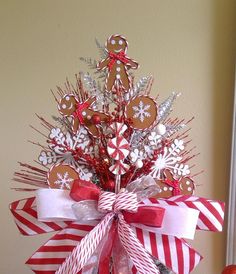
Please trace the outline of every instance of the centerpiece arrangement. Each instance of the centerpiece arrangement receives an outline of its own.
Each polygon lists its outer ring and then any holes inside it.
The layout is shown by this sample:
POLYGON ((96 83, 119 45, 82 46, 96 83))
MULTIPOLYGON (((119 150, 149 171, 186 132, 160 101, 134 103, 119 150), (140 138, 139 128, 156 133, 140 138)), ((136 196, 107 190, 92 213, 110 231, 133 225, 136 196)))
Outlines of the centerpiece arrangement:
POLYGON ((38 117, 45 131, 36 130, 45 137, 45 144, 36 143, 41 149, 37 162, 38 166, 20 163, 22 169, 15 173, 14 180, 30 186, 16 189, 36 193, 33 197, 13 202, 10 207, 17 226, 23 235, 35 235, 54 231, 58 232, 38 249, 26 263, 36 273, 78 274, 137 273, 145 274, 164 273, 190 273, 202 258, 184 239, 194 239, 195 230, 222 231, 224 203, 194 196, 196 185, 195 179, 198 174, 191 174, 192 161, 196 154, 190 144, 187 126, 191 120, 169 118, 173 104, 180 94, 173 92, 163 103, 150 96, 153 80, 152 76, 144 77, 136 82, 131 72, 139 67, 138 63, 127 55, 128 42, 122 35, 111 35, 104 46, 96 41, 102 60, 97 62, 89 58, 82 58, 95 72, 96 80, 88 73, 78 73, 75 84, 66 81, 64 87, 57 87, 57 93, 53 92, 60 116, 54 118, 55 124, 50 123, 42 117, 38 117))

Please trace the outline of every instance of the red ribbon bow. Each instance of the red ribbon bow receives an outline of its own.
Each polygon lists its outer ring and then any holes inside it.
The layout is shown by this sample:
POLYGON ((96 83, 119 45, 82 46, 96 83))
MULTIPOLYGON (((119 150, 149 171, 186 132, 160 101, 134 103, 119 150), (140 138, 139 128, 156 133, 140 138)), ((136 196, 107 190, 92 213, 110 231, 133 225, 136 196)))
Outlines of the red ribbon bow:
POLYGON ((123 63, 126 64, 130 61, 129 60, 126 56, 125 52, 123 51, 122 51, 118 53, 117 54, 112 52, 109 52, 109 56, 110 60, 108 64, 109 71, 111 70, 115 62, 118 60, 123 63))
MULTIPOLYGON (((83 224, 75 221, 67 221, 63 220, 53 221, 40 221, 38 218, 38 210, 35 196, 30 198, 13 202, 10 207, 16 223, 22 235, 36 235, 44 233, 59 231, 42 246, 28 259, 27 264, 36 273, 53 273, 57 272, 61 265, 77 246, 94 228, 95 230, 98 222, 91 222, 83 224)), ((165 231, 158 233, 146 231, 137 227, 132 231, 136 234, 132 235, 138 238, 145 249, 152 255, 177 274, 190 273, 202 259, 201 255, 188 245, 185 240, 176 236, 166 234, 165 231)), ((200 197, 180 195, 166 199, 147 199, 144 204, 150 207, 160 205, 163 209, 167 206, 172 206, 174 210, 180 208, 199 209, 199 219, 196 229, 210 231, 222 231, 224 211, 224 204, 221 202, 207 199, 200 197)), ((118 241, 112 241, 117 235, 117 224, 113 222, 107 237, 111 241, 107 241, 100 255, 99 267, 101 270, 100 274, 109 273, 109 260, 114 244, 118 241)), ((90 186, 90 183, 80 182, 80 188, 70 190, 79 197, 77 201, 88 199, 97 200, 100 194, 100 190, 95 186, 90 188, 94 190, 93 197, 83 197, 86 193, 86 187, 90 186)), ((136 273, 137 270, 131 257, 130 261, 132 269, 131 273, 136 273)), ((128 221, 124 214, 124 210, 120 213, 125 219, 121 220, 123 223, 128 221)), ((147 213, 143 212, 143 222, 149 225, 144 219, 147 213)), ((127 237, 128 242, 133 244, 132 238, 127 237)), ((140 212, 131 213, 134 218, 140 212)), ((152 273, 148 270, 141 273, 152 273)), ((150 215, 148 221, 153 221, 150 215)), ((120 261, 115 261, 114 264, 118 263, 120 261)), ((138 250, 133 249, 135 253, 138 250)), ((162 227, 165 225, 163 221, 162 227)), ((144 209, 144 206, 139 207, 144 209)), ((137 221, 130 221, 135 223, 137 221)))
POLYGON ((166 184, 172 187, 173 187, 173 191, 172 192, 174 196, 180 195, 181 193, 181 191, 179 187, 179 182, 178 180, 174 180, 166 179, 165 182, 166 184))
MULTIPOLYGON (((161 227, 164 215, 165 209, 159 207, 151 206, 141 206, 143 207, 138 207, 138 208, 137 212, 133 213, 126 211, 123 212, 123 215, 126 222, 131 223, 139 223, 150 226, 161 227)), ((79 179, 75 180, 72 186, 70 193, 71 198, 78 202, 78 201, 89 200, 94 200, 98 201, 101 193, 101 191, 97 186, 90 182, 79 179)))
POLYGON ((76 109, 73 114, 74 117, 79 119, 80 124, 84 124, 84 118, 82 114, 83 111, 89 107, 92 104, 87 101, 86 101, 82 103, 78 103, 76 107, 76 109))
MULTIPOLYGON (((63 263, 56 272, 56 274, 77 273, 84 267, 92 255, 99 246, 106 235, 108 233, 110 237, 105 243, 101 253, 107 255, 105 256, 101 256, 99 262, 99 273, 109 273, 109 263, 106 256, 110 257, 113 249, 114 238, 118 236, 123 248, 134 263, 138 271, 143 274, 148 272, 154 274, 158 272, 158 269, 152 258, 137 238, 135 234, 127 222, 127 218, 130 222, 136 221, 139 223, 144 223, 141 221, 146 220, 153 225, 157 227, 161 225, 164 215, 165 209, 156 207, 149 208, 145 207, 139 207, 139 202, 137 196, 134 192, 119 192, 118 194, 102 191, 97 186, 97 193, 99 193, 98 206, 98 211, 102 212, 105 214, 98 225, 88 234, 85 236, 63 263), (147 215, 151 210, 152 216, 147 217, 147 215), (128 216, 124 214, 128 212, 128 216)), ((81 189, 86 195, 86 199, 91 198, 97 199, 95 192, 94 185, 90 182, 82 182, 75 181, 75 186, 73 186, 70 195, 76 198, 76 200, 83 198, 80 194, 81 189), (88 192, 91 194, 89 198, 88 192), (87 192, 85 191, 87 187, 87 192)))

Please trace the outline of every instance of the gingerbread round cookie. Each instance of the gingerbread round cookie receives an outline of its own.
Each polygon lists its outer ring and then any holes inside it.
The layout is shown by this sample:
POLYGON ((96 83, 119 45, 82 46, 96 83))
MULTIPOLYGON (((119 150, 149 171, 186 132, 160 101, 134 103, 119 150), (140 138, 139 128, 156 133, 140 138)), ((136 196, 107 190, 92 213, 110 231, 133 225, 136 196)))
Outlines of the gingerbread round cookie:
POLYGON ((65 164, 54 164, 50 169, 47 175, 47 181, 50 188, 65 189, 71 189, 71 187, 75 179, 79 179, 79 175, 73 167, 69 165, 65 164))
POLYGON ((151 97, 143 95, 144 96, 139 96, 135 97, 127 104, 125 112, 126 117, 131 121, 131 122, 130 126, 137 129, 143 130, 148 128, 154 126, 154 125, 156 121, 158 112, 157 111, 157 105, 155 101, 151 97))

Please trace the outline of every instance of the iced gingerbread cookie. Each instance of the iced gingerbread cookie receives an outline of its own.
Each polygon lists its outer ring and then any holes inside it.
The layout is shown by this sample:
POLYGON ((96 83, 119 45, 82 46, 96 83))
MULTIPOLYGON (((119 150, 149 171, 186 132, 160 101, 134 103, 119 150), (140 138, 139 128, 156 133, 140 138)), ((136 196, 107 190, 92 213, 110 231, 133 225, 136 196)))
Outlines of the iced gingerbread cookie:
POLYGON ((193 194, 195 187, 193 180, 188 177, 182 177, 178 179, 176 179, 172 173, 168 170, 167 169, 163 172, 165 177, 163 180, 159 180, 158 179, 157 184, 160 188, 160 192, 154 197, 157 198, 167 198, 178 195, 193 195, 193 194))
POLYGON ((92 104, 94 103, 95 99, 96 98, 91 98, 83 102, 79 102, 75 96, 76 95, 65 95, 60 101, 58 107, 59 110, 62 115, 68 117, 72 117, 73 119, 73 132, 77 132, 80 126, 81 125, 85 126, 88 130, 89 132, 95 136, 98 136, 99 134, 98 128, 97 128, 96 124, 106 121, 109 117, 105 114, 97 111, 92 110, 92 104), (93 118, 96 117, 97 119, 97 123, 96 123, 93 118))
POLYGON ((130 126, 137 129, 143 130, 153 126, 157 118, 157 106, 155 102, 152 98, 142 95, 144 96, 138 96, 134 98, 127 104, 125 112, 126 118, 128 118, 131 122, 130 126))
POLYGON ((138 69, 138 63, 127 56, 126 53, 128 47, 128 43, 124 37, 120 35, 111 35, 108 39, 106 43, 106 50, 108 54, 107 58, 98 63, 97 67, 99 70, 106 69, 108 71, 105 84, 105 87, 108 92, 115 90, 115 86, 120 87, 126 91, 130 89, 131 85, 131 81, 130 77, 128 73, 128 69, 132 68, 133 69, 138 69))
POLYGON ((50 188, 65 189, 71 189, 71 187, 75 179, 79 179, 79 176, 75 169, 69 165, 65 164, 56 164, 51 167, 47 175, 47 181, 50 187, 50 188))

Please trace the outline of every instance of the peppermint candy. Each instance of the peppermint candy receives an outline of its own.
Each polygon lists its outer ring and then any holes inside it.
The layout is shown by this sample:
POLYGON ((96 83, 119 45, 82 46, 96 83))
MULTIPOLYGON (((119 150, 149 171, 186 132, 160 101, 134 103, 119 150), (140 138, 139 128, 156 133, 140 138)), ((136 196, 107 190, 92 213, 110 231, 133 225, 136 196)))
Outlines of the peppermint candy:
POLYGON ((119 161, 122 160, 123 160, 128 156, 130 151, 129 152, 130 147, 128 141, 123 137, 121 135, 110 140, 107 145, 107 150, 108 154, 114 159, 119 161))
POLYGON ((114 174, 117 175, 121 175, 126 173, 129 169, 129 165, 126 164, 122 161, 118 161, 108 169, 114 174))

